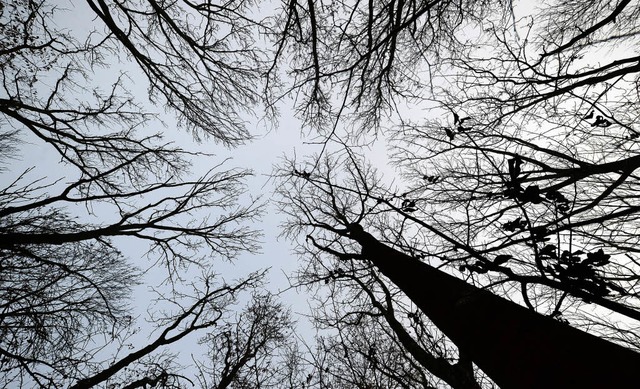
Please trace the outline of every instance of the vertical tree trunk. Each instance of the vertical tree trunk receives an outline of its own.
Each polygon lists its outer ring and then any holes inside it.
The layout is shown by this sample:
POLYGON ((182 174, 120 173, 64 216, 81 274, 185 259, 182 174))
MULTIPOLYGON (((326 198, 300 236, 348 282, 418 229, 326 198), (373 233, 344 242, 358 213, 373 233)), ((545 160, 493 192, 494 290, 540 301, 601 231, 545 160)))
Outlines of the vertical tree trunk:
POLYGON ((640 366, 640 354, 534 312, 484 290, 475 287, 385 245, 379 242, 358 225, 351 225, 350 236, 362 246, 362 255, 378 267, 380 271, 400 288, 432 321, 444 333, 488 375, 502 388, 640 388, 640 374, 636 371, 640 366))

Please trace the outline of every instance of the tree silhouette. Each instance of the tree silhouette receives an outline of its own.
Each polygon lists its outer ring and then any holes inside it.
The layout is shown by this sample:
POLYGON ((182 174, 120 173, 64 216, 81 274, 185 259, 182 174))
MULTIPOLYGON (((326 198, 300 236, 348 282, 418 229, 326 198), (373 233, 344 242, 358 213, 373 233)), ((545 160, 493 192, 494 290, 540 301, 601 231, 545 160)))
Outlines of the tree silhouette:
MULTIPOLYGON (((309 286, 322 280, 321 285, 329 285, 330 295, 321 293, 316 300, 314 312, 314 321, 322 333, 330 333, 316 339, 316 346, 307 358, 313 358, 308 362, 314 369, 313 376, 317 385, 356 387, 437 387, 445 383, 455 388, 481 388, 474 376, 474 369, 469 359, 458 355, 446 342, 441 332, 428 323, 421 311, 401 300, 401 291, 385 282, 369 264, 349 263, 343 262, 319 265, 318 269, 310 268, 298 275, 300 286, 309 286)), ((478 381, 486 380, 484 376, 479 376, 478 381)))
MULTIPOLYGON (((383 202, 377 200, 367 201, 367 197, 383 189, 372 170, 349 164, 347 158, 335 162, 325 161, 308 178, 297 175, 295 162, 282 167, 284 182, 278 186, 282 198, 281 209, 291 217, 284 232, 292 238, 306 235, 306 231, 313 231, 299 246, 301 257, 310 259, 296 276, 297 287, 318 288, 318 296, 314 305, 314 320, 322 331, 337 330, 341 337, 329 336, 320 339, 318 348, 314 350, 315 376, 321 384, 330 382, 361 387, 380 386, 436 387, 445 383, 456 388, 473 388, 492 385, 481 372, 475 370, 469 358, 456 350, 418 308, 403 298, 403 292, 381 275, 370 262, 351 259, 358 250, 349 240, 339 239, 339 231, 346 232, 346 218, 357 217, 352 212, 362 208, 373 214, 383 215, 385 211, 377 212, 383 202), (374 364, 366 358, 370 347, 376 347, 378 356, 374 364), (349 178, 339 185, 334 181, 343 167, 349 178)), ((395 230, 381 226, 386 233, 394 234, 395 230)))
POLYGON ((6 386, 59 386, 182 387, 196 383, 208 387, 403 387, 582 386, 628 385, 639 346, 637 182, 638 42, 640 5, 633 2, 563 2, 539 9, 525 9, 511 2, 464 1, 284 2, 275 15, 259 19, 255 2, 214 3, 90 0, 85 4, 97 27, 89 34, 66 28, 60 15, 72 12, 42 0, 9 0, 0 4, 0 163, 5 164, 41 146, 55 152, 60 165, 1 171, 9 178, 0 188, 0 382, 6 386), (262 292, 263 272, 228 282, 214 272, 214 260, 257 250, 258 232, 249 227, 262 211, 255 200, 242 201, 249 172, 220 161, 200 177, 189 172, 192 160, 211 156, 176 147, 148 128, 160 122, 130 86, 132 78, 146 84, 150 105, 165 107, 196 140, 211 139, 225 147, 238 146, 252 137, 243 123, 263 101, 271 116, 290 95, 297 97, 294 109, 322 151, 308 159, 285 162, 278 171, 281 210, 290 217, 283 234, 296 241, 303 261, 293 284, 316 292, 315 322, 324 332, 305 352, 292 340, 290 316, 273 296, 262 292), (136 330, 128 302, 146 267, 165 271, 150 319, 157 329, 147 344, 129 344, 136 330), (208 344, 209 360, 193 362, 199 372, 188 377, 170 346, 197 331, 208 344), (359 146, 372 143, 375 136, 383 136, 399 178, 388 184, 368 163, 359 146), (120 69, 119 61, 135 66, 135 75, 116 74, 109 86, 93 84, 101 68, 120 69), (132 260, 119 249, 124 242, 144 243, 150 261, 132 260), (245 297, 248 302, 242 314, 231 315, 245 297), (274 47, 264 47, 260 37, 269 37, 274 47))
MULTIPOLYGON (((213 159, 205 154, 181 149, 148 129, 160 121, 144 107, 144 99, 132 95, 130 75, 121 74, 110 87, 91 82, 101 68, 128 59, 137 64, 148 84, 151 103, 165 104, 198 139, 208 137, 227 146, 237 145, 251 138, 240 116, 258 104, 256 84, 261 71, 261 54, 251 41, 256 23, 241 15, 248 11, 248 4, 230 8, 183 3, 89 1, 96 16, 97 29, 84 36, 65 25, 71 12, 45 1, 11 0, 0 5, 0 69, 3 75, 0 96, 0 153, 3 165, 21 158, 34 165, 21 172, 5 168, 0 194, 0 385, 26 387, 183 387, 200 380, 222 388, 247 377, 250 368, 257 383, 264 372, 256 370, 270 351, 280 346, 292 327, 287 311, 264 290, 264 271, 225 281, 215 270, 215 260, 233 260, 239 253, 257 251, 259 232, 249 226, 262 212, 257 200, 241 201, 250 172, 213 159), (171 347, 192 333, 213 342, 219 327, 229 332, 227 348, 242 346, 248 349, 240 359, 227 358, 217 365, 186 373, 171 347), (141 333, 131 307, 133 290, 141 281, 156 287, 157 297, 149 307, 149 323, 141 333), (40 147, 56 154, 60 164, 44 167, 39 156, 24 155, 40 147), (205 158, 212 168, 200 177, 190 172, 193 159, 205 158), (137 254, 120 250, 135 245, 146 251, 146 258, 129 258, 137 254), (246 301, 250 303, 241 321, 234 321, 232 315, 246 301), (150 268, 162 277, 154 280, 144 274, 150 268), (217 371, 226 371, 223 377, 211 377, 217 371), (245 328, 253 328, 255 333, 244 335, 245 328)), ((221 353, 214 345, 210 355, 221 353)))
MULTIPOLYGON (((342 3, 335 7, 319 7, 291 12, 291 36, 307 38, 297 40, 301 55, 295 58, 305 100, 301 113, 327 130, 322 152, 308 160, 294 160, 279 169, 286 188, 280 190, 290 221, 285 232, 299 243, 307 272, 317 271, 317 283, 322 283, 322 268, 348 267, 339 261, 376 260, 360 256, 361 247, 348 240, 348 226, 356 222, 393 252, 372 244, 369 256, 388 251, 389 257, 409 255, 464 279, 468 283, 508 298, 536 312, 638 350, 637 238, 636 175, 637 162, 638 60, 636 55, 639 5, 625 0, 606 4, 590 1, 577 4, 560 3, 540 9, 486 7, 481 19, 473 6, 447 20, 447 11, 458 6, 449 3, 381 2, 381 11, 364 3, 342 3), (352 124, 366 132, 375 129, 389 141, 391 162, 401 176, 386 185, 367 163, 359 146, 372 140, 353 137, 352 124), (450 34, 443 40, 438 28, 431 29, 434 44, 408 38, 393 46, 401 36, 408 37, 439 20, 450 34), (345 120, 347 131, 340 131, 342 126, 318 120, 332 116, 308 113, 326 112, 345 120), (380 38, 375 22, 388 19, 387 41, 380 38), (361 70, 369 59, 389 73, 361 70), (351 50, 343 62, 330 61, 331 54, 351 50), (308 172, 308 176, 295 175, 295 170, 308 172), (309 264, 328 261, 319 268, 309 264), (320 11, 332 17, 317 17, 320 11)), ((500 384, 506 383, 486 366, 486 373, 500 384)), ((390 270, 378 269, 391 278, 390 270)))
MULTIPOLYGON (((309 233, 300 248, 313 255, 311 261, 322 263, 308 268, 307 273, 325 274, 317 269, 337 267, 344 269, 363 268, 371 272, 378 271, 392 282, 472 361, 500 386, 509 387, 565 387, 579 382, 582 387, 597 387, 615 382, 623 386, 633 381, 632 368, 640 354, 572 328, 564 322, 542 315, 496 296, 491 292, 480 289, 422 262, 418 258, 434 263, 440 262, 425 250, 417 250, 413 239, 406 239, 409 233, 419 229, 410 226, 410 220, 427 230, 430 225, 415 219, 414 212, 402 214, 405 219, 394 225, 389 216, 404 212, 400 209, 403 196, 395 196, 398 206, 394 208, 385 198, 394 197, 381 186, 372 170, 360 166, 350 157, 326 164, 308 179, 294 175, 281 190, 284 197, 283 208, 292 216, 287 232, 293 235, 309 233), (365 222, 381 236, 377 238, 365 232, 359 224, 365 222), (339 175, 337 166, 345 170, 339 175)), ((329 304, 345 304, 348 311, 339 318, 356 317, 363 310, 352 304, 357 300, 342 298, 329 304)), ((370 316, 384 316, 386 310, 377 307, 370 316)), ((426 369, 436 376, 440 373, 435 367, 426 365, 426 369)), ((586 259, 594 262, 603 257, 597 253, 586 259)), ((493 270, 488 266, 477 271, 484 274, 493 270)), ((395 295, 396 304, 403 304, 401 295, 395 295)), ((558 281, 557 286, 561 291, 565 284, 558 281)), ((454 377, 460 379, 464 376, 458 371, 454 377)), ((392 336, 400 338, 401 329, 392 336)), ((402 345, 409 351, 411 343, 402 345)), ((507 278, 502 284, 514 282, 507 278)), ((359 274, 358 280, 367 279, 359 274)), ((391 328, 397 324, 389 322, 391 328)))
POLYGON ((357 124, 357 133, 370 133, 387 125, 383 120, 397 110, 397 106, 407 99, 419 98, 423 90, 432 88, 431 73, 451 55, 466 50, 467 44, 461 34, 469 24, 478 23, 489 16, 496 16, 505 20, 509 19, 508 4, 504 5, 499 2, 475 1, 404 1, 386 0, 373 2, 334 1, 326 5, 312 1, 303 2, 291 1, 283 2, 272 35, 276 49, 269 75, 276 80, 281 69, 289 72, 293 79, 287 92, 293 91, 300 97, 295 109, 304 122, 323 132, 352 120, 357 124))
MULTIPOLYGON (((580 305, 594 303, 638 321, 636 281, 638 272, 634 237, 636 212, 633 197, 637 160, 634 111, 638 104, 637 96, 633 95, 637 79, 636 59, 621 50, 599 63, 585 61, 605 48, 613 51, 627 44, 637 28, 630 20, 638 14, 637 5, 622 1, 604 6, 591 1, 580 6, 563 5, 522 20, 511 32, 492 27, 483 42, 494 46, 494 55, 452 62, 449 87, 437 90, 444 116, 421 123, 405 122, 394 131, 394 161, 412 183, 406 190, 414 198, 423 199, 417 218, 444 233, 440 259, 464 271, 474 282, 495 287, 509 280, 519 286, 523 303, 549 315, 571 315, 573 324, 591 326, 600 321, 604 332, 611 328, 597 317, 586 317, 580 305), (469 118, 467 131, 457 131, 455 140, 447 139, 436 130, 443 122, 452 123, 463 114, 469 118), (557 27, 570 20, 588 27, 563 30, 557 27), (441 178, 436 184, 424 179, 425 172, 441 178), (545 31, 539 32, 535 23, 539 18, 545 31)), ((605 334, 636 346, 638 342, 623 332, 605 334)))

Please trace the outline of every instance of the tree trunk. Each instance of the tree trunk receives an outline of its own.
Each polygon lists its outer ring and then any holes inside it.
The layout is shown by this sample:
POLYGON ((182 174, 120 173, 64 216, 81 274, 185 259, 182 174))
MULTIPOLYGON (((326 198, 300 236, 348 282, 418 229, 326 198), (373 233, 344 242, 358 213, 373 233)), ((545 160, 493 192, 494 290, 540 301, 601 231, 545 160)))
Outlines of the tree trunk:
POLYGON ((362 255, 376 265, 380 271, 401 289, 425 314, 444 333, 490 377, 502 388, 615 388, 638 387, 640 380, 636 369, 640 368, 640 354, 534 312, 484 290, 477 288, 379 242, 358 225, 351 225, 348 234, 362 246, 362 255))

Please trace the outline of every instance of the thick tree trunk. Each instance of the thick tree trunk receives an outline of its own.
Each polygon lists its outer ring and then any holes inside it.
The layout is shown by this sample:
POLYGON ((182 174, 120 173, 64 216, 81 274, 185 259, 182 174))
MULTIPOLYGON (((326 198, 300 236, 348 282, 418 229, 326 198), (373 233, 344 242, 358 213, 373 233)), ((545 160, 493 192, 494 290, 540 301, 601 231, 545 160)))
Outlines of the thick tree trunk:
POLYGON ((362 246, 362 255, 378 267, 380 271, 400 288, 429 318, 447 336, 502 388, 640 388, 640 354, 536 313, 491 293, 468 284, 379 242, 358 225, 351 225, 349 235, 362 246))

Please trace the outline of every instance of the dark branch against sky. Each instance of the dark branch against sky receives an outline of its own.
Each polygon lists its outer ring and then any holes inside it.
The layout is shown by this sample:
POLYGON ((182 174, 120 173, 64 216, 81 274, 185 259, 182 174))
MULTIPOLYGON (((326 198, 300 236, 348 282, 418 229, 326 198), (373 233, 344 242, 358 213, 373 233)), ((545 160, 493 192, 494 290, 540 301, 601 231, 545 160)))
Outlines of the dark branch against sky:
MULTIPOLYGON (((635 356, 639 348, 638 167, 638 97, 640 6, 635 2, 561 2, 535 5, 477 0, 210 2, 8 0, 0 8, 0 301, 0 384, 10 387, 155 387, 474 388, 537 386, 533 378, 508 372, 507 380, 488 346, 458 334, 463 323, 467 333, 480 329, 487 317, 500 318, 495 325, 545 323, 553 333, 581 334, 548 338, 546 360, 561 359, 582 346, 635 356), (454 323, 460 290, 494 301, 454 323), (456 287, 435 287, 443 279, 451 280, 456 287), (414 292, 429 290, 433 298, 414 292)), ((516 365, 525 360, 522 343, 536 347, 535 335, 518 337, 515 328, 504 328, 514 342, 496 342, 516 365)), ((622 368, 613 356, 606 364, 589 360, 594 378, 614 374, 622 387, 627 377, 613 372, 622 368)), ((574 365, 559 370, 529 359, 524 367, 566 374, 552 386, 577 373, 574 365)))

